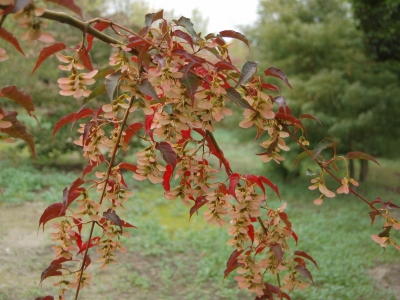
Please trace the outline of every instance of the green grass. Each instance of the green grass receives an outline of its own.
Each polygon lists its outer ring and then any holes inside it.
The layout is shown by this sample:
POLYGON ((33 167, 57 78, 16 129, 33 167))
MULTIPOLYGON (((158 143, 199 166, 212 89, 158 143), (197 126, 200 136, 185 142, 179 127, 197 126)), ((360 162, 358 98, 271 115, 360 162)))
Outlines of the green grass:
MULTIPOLYGON (((127 291, 135 288, 137 299, 234 299, 255 299, 244 291, 239 291, 233 278, 235 271, 223 281, 223 273, 228 257, 233 250, 225 244, 229 238, 224 228, 206 225, 201 212, 189 219, 189 208, 184 206, 179 200, 169 201, 164 199, 162 188, 146 183, 134 183, 129 173, 126 177, 129 185, 134 187, 136 194, 126 205, 128 211, 120 216, 125 220, 135 225, 137 229, 130 230, 132 236, 125 239, 125 244, 129 250, 129 262, 124 261, 113 269, 117 274, 111 273, 108 285, 98 286, 96 290, 104 292, 104 299, 114 299, 107 291, 122 298, 130 297, 127 291)), ((269 189, 269 205, 276 208, 284 202, 288 203, 287 212, 300 239, 297 248, 292 241, 293 249, 306 251, 316 259, 319 265, 317 270, 310 262, 309 267, 313 275, 315 284, 304 291, 295 291, 291 293, 292 299, 300 300, 339 299, 361 299, 384 300, 396 299, 390 292, 378 287, 368 273, 371 268, 381 263, 390 264, 398 262, 399 253, 391 248, 384 251, 370 239, 370 235, 379 233, 382 223, 380 219, 371 227, 367 205, 353 196, 347 195, 325 200, 322 206, 315 206, 312 201, 318 194, 307 189, 310 179, 303 174, 298 180, 287 183, 279 183, 282 199, 281 203, 269 189)), ((27 201, 44 201, 50 203, 62 200, 62 190, 80 175, 47 169, 39 172, 24 160, 11 162, 0 162, 0 185, 3 191, 0 199, 6 206, 20 204, 27 201)), ((398 194, 398 177, 399 161, 383 161, 380 168, 371 165, 371 177, 357 190, 371 200, 378 196, 385 200, 396 201, 398 194)), ((251 146, 240 148, 225 130, 217 135, 228 159, 238 162, 234 171, 263 173, 263 165, 248 155, 255 152, 251 146)), ((39 293, 35 290, 29 294, 35 295, 39 293)), ((400 238, 399 233, 395 238, 400 238)))

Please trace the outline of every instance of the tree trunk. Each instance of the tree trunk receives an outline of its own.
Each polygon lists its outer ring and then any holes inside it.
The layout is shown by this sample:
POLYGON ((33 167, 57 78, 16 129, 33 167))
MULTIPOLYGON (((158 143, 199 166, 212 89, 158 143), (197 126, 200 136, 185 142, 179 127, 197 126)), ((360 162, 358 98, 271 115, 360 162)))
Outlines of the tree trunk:
POLYGON ((361 182, 365 181, 368 175, 368 160, 360 160, 360 164, 359 181, 361 182))

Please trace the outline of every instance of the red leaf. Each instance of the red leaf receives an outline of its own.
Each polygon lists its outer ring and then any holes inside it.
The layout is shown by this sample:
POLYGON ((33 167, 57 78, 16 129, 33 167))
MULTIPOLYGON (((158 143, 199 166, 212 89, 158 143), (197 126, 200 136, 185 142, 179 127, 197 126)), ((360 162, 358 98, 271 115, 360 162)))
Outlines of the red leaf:
POLYGON ((54 297, 50 295, 46 295, 48 296, 40 297, 35 298, 35 300, 54 300, 54 297))
POLYGON ((285 84, 291 88, 292 88, 286 76, 283 71, 279 69, 274 67, 271 67, 264 71, 264 74, 267 76, 271 76, 276 77, 282 80, 285 84))
POLYGON ((105 161, 105 157, 102 155, 101 155, 97 157, 99 157, 99 161, 92 161, 90 160, 86 166, 83 172, 82 177, 83 178, 84 176, 92 171, 94 167, 98 166, 100 164, 105 161))
POLYGON ((173 168, 171 169, 175 169, 177 161, 177 156, 170 144, 167 142, 159 142, 161 143, 157 143, 155 148, 158 149, 161 153, 165 162, 173 168))
POLYGON ((399 206, 395 204, 390 201, 389 201, 382 203, 384 208, 387 209, 399 209, 400 207, 400 206, 399 206))
POLYGON ((305 118, 312 119, 316 121, 322 126, 322 124, 318 118, 310 114, 302 114, 298 117, 301 119, 305 118))
MULTIPOLYGON (((101 32, 109 27, 110 27, 110 23, 107 23, 100 21, 93 26, 93 28, 101 32)), ((93 43, 94 36, 89 34, 87 34, 87 51, 89 52, 91 50, 93 43)))
POLYGON ((299 265, 306 266, 306 265, 305 261, 301 258, 300 257, 296 257, 295 259, 294 257, 294 261, 298 263, 299 265))
POLYGON ((280 198, 280 194, 279 191, 278 186, 277 186, 268 179, 265 177, 260 175, 259 177, 258 175, 258 179, 262 182, 266 184, 276 193, 279 198, 280 198))
POLYGON ((284 212, 280 212, 279 215, 281 219, 285 224, 288 229, 291 230, 292 226, 291 222, 290 222, 286 213, 284 212))
POLYGON ((62 267, 62 263, 70 260, 63 257, 60 258, 55 260, 54 260, 50 263, 49 267, 44 270, 41 274, 41 279, 40 284, 42 284, 43 280, 49 277, 53 276, 57 276, 62 275, 62 272, 60 270, 62 267))
POLYGON ((66 45, 64 43, 60 42, 59 42, 47 47, 46 47, 42 49, 39 55, 39 57, 33 70, 32 71, 32 75, 35 71, 43 62, 45 60, 52 55, 62 50, 66 49, 66 45))
POLYGON ((298 243, 298 238, 295 232, 293 231, 291 231, 291 234, 294 239, 296 243, 297 246, 298 243))
POLYGON ((262 88, 273 91, 276 91, 280 93, 280 90, 278 86, 272 84, 264 83, 262 84, 262 88))
POLYGON ((354 151, 356 152, 351 152, 347 153, 346 158, 349 159, 359 159, 370 160, 374 162, 378 165, 380 166, 380 165, 376 159, 369 155, 365 153, 358 151, 354 151))
POLYGON ((234 250, 230 256, 227 262, 225 271, 224 272, 224 277, 226 278, 230 273, 241 265, 241 264, 237 262, 238 257, 240 256, 243 251, 240 251, 234 250))
POLYGON ((178 37, 181 38, 187 42, 188 42, 192 49, 194 49, 193 46, 193 40, 190 35, 185 32, 184 32, 180 30, 175 30, 173 34, 178 37))
POLYGON ((78 232, 81 233, 82 227, 82 219, 78 218, 73 218, 73 222, 77 225, 78 229, 78 232))
POLYGON ((190 128, 187 130, 183 130, 181 131, 182 137, 177 143, 177 144, 181 144, 187 141, 188 140, 192 140, 191 134, 191 130, 190 128))
POLYGON ((88 51, 85 47, 82 47, 78 52, 79 59, 82 63, 84 67, 91 71, 93 71, 93 67, 90 55, 88 51))
POLYGON ((173 173, 173 169, 169 164, 166 166, 166 170, 163 176, 163 182, 162 184, 165 191, 170 191, 170 183, 171 177, 173 173))
POLYGON ((253 184, 257 184, 262 190, 265 196, 265 189, 262 183, 259 178, 259 176, 256 176, 252 174, 246 174, 244 175, 243 176, 243 177, 250 181, 253 184))
POLYGON ((318 268, 317 262, 309 255, 306 252, 302 251, 295 251, 294 254, 295 255, 303 257, 309 260, 318 268))
POLYGON ((53 128, 52 139, 53 139, 55 134, 60 128, 69 123, 73 121, 74 120, 77 113, 74 112, 70 114, 61 118, 60 120, 56 122, 53 128))
POLYGON ((0 37, 10 43, 21 53, 25 56, 25 55, 18 41, 13 35, 13 34, 5 29, 6 28, 1 27, 0 30, 0 37))
POLYGON ((134 123, 127 128, 125 132, 126 133, 124 137, 124 142, 125 144, 129 144, 129 142, 133 135, 144 126, 143 125, 142 123, 134 123))
POLYGON ((63 6, 68 9, 69 9, 74 12, 82 18, 83 18, 83 16, 81 8, 75 4, 74 0, 45 0, 47 1, 55 3, 61 6, 63 6))
POLYGON ((313 280, 312 276, 310 272, 305 266, 301 265, 296 265, 294 269, 301 274, 309 279, 313 282, 313 280))
POLYGON ((137 227, 123 220, 121 220, 122 227, 133 228, 137 228, 137 227))
POLYGON ((205 204, 208 202, 205 196, 201 196, 196 198, 195 203, 193 207, 191 207, 190 212, 190 217, 196 212, 205 204))
POLYGON ((19 89, 15 86, 8 86, 3 88, 2 88, 0 92, 0 96, 5 97, 17 103, 23 107, 27 111, 29 115, 33 115, 30 113, 34 111, 34 105, 32 100, 30 96, 26 93, 19 89))
POLYGON ((229 180, 230 180, 229 187, 229 193, 236 198, 236 196, 235 189, 240 180, 241 175, 237 173, 233 173, 235 174, 230 175, 229 180))
POLYGON ((13 111, 8 111, 4 113, 4 117, 3 119, 4 121, 8 121, 12 123, 12 126, 7 128, 0 128, 0 132, 3 132, 14 138, 19 138, 25 141, 29 146, 31 150, 33 157, 36 158, 35 152, 34 141, 34 136, 29 132, 27 130, 25 126, 17 120, 16 115, 17 117, 18 113, 13 111))
POLYGON ((123 169, 131 171, 135 173, 136 173, 137 168, 138 167, 132 164, 126 163, 121 163, 118 165, 119 169, 123 169))
POLYGON ((39 228, 43 223, 43 232, 44 230, 44 225, 49 221, 55 218, 65 215, 64 207, 64 204, 61 202, 57 202, 59 203, 54 203, 47 207, 40 218, 39 223, 39 228), (61 212, 63 212, 64 210, 64 213, 61 212))
POLYGON ((89 249, 96 245, 100 239, 100 237, 98 236, 94 237, 90 240, 90 242, 89 244, 87 240, 84 244, 81 245, 80 250, 77 254, 78 255, 83 252, 88 248, 88 243, 89 245, 89 249))
POLYGON ((249 44, 247 38, 242 34, 233 30, 226 30, 219 32, 219 35, 223 37, 234 38, 239 40, 243 42, 249 47, 249 44))
MULTIPOLYGON (((154 118, 154 114, 150 115, 146 115, 145 120, 145 129, 147 133, 150 137, 152 141, 154 141, 153 134, 153 132, 151 130, 151 126, 154 118)), ((145 99, 144 101, 146 101, 145 99)))
POLYGON ((86 270, 87 268, 90 264, 91 263, 91 259, 89 255, 87 255, 85 261, 85 265, 84 269, 86 270))
POLYGON ((247 233, 250 238, 252 242, 253 245, 254 241, 254 227, 251 223, 250 225, 248 225, 247 229, 247 233))
POLYGON ((75 125, 76 121, 80 120, 81 119, 90 116, 94 115, 93 114, 93 110, 90 108, 85 108, 83 109, 82 109, 76 113, 75 118, 74 116, 71 126, 71 130, 74 125, 75 125))

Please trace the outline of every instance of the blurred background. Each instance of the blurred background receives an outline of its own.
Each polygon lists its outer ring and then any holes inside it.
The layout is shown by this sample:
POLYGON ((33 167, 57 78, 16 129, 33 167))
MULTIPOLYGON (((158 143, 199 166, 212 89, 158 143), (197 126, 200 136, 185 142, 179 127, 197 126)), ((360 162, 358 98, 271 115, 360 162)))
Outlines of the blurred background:
MULTIPOLYGON (((304 121, 309 133, 311 149, 326 135, 339 142, 339 154, 359 150, 374 156, 381 163, 380 167, 366 160, 353 162, 349 166, 352 177, 361 183, 357 190, 369 200, 380 197, 385 201, 391 200, 399 205, 400 183, 400 0, 249 0, 242 2, 224 0, 180 1, 127 1, 83 0, 79 2, 86 19, 99 17, 107 18, 138 31, 143 27, 145 14, 163 9, 165 18, 170 20, 188 16, 202 35, 232 29, 245 34, 251 45, 251 52, 242 42, 232 40, 231 56, 240 68, 247 60, 260 61, 259 73, 271 66, 283 69, 292 85, 293 91, 272 78, 268 82, 279 85, 294 115, 309 113, 321 120, 322 126, 314 121, 304 121)), ((44 293, 38 285, 40 274, 52 259, 51 242, 45 234, 36 235, 36 227, 40 215, 45 207, 62 199, 62 190, 81 174, 83 163, 73 143, 78 135, 66 126, 51 140, 53 124, 63 116, 82 107, 83 103, 76 100, 58 96, 57 79, 66 75, 57 68, 58 62, 54 57, 49 59, 31 76, 41 45, 23 46, 27 59, 15 54, 1 64, 0 86, 15 85, 30 94, 34 101, 39 124, 22 111, 18 116, 35 136, 37 158, 35 162, 24 143, 0 144, 0 215, 4 221, 0 231, 0 284, 0 299, 32 299, 44 293), (17 288, 22 279, 25 285, 17 288)), ((304 175, 307 168, 316 169, 311 162, 305 160, 293 168, 294 159, 302 151, 294 144, 288 144, 293 149, 282 164, 263 164, 254 154, 259 152, 258 145, 253 142, 256 132, 240 130, 241 113, 236 109, 236 113, 219 124, 215 136, 237 172, 265 175, 279 185, 283 201, 288 203, 288 213, 300 238, 298 249, 309 252, 319 262, 320 270, 310 267, 316 283, 305 291, 290 293, 294 299, 399 299, 400 262, 398 253, 391 249, 384 251, 370 239, 370 235, 379 233, 383 223, 370 225, 367 206, 351 195, 340 196, 317 207, 312 202, 318 195, 307 190, 310 178, 304 175)), ((128 182, 136 193, 127 207, 126 219, 138 227, 126 241, 130 253, 121 259, 123 263, 102 273, 95 270, 96 279, 82 299, 255 299, 246 293, 238 291, 232 275, 223 281, 223 272, 231 249, 225 245, 228 238, 225 229, 208 226, 200 213, 189 221, 189 210, 180 203, 164 200, 162 188, 132 181, 128 182)), ((56 39, 72 45, 79 43, 81 36, 77 31, 60 24, 49 22, 49 28, 56 39)), ((108 62, 110 48, 95 39, 95 50, 91 54, 95 67, 108 62)), ((9 17, 3 26, 19 36, 22 32, 9 17)), ((278 207, 282 204, 270 193, 269 206, 278 207)), ((16 108, 0 97, 0 103, 5 110, 16 108)), ((0 40, 0 46, 13 55, 12 46, 0 40)), ((52 291, 51 280, 44 283, 44 289, 52 291)), ((336 184, 328 182, 334 191, 336 184)), ((101 96, 96 102, 106 101, 101 96)))

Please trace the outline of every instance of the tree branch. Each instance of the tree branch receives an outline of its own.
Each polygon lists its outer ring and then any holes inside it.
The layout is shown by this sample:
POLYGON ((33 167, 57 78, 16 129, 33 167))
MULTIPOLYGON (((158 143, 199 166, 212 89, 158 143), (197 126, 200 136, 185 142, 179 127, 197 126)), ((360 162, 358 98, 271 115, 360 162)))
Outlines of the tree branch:
MULTIPOLYGON (((121 44, 121 41, 118 40, 97 30, 92 27, 88 26, 90 22, 86 22, 73 17, 63 12, 57 12, 49 10, 45 10, 45 12, 39 17, 48 20, 58 21, 56 22, 67 24, 91 35, 104 42, 108 44, 121 44)), ((138 54, 136 50, 132 49, 131 53, 138 54)))

